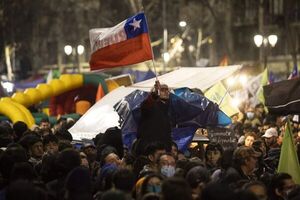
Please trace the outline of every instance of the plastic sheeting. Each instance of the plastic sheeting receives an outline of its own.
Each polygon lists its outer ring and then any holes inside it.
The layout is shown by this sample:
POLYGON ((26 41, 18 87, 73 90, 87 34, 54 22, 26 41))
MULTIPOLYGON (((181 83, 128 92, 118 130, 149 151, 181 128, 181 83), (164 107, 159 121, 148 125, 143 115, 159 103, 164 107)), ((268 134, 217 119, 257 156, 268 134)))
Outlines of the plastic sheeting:
MULTIPOLYGON (((114 90, 106 95, 99 101, 95 105, 91 107, 89 111, 83 115, 69 131, 70 131, 74 138, 80 139, 83 138, 91 139, 96 136, 100 132, 104 132, 110 125, 114 126, 118 125, 119 118, 113 108, 114 105, 127 95, 137 89, 148 91, 152 88, 155 82, 155 79, 150 79, 133 85, 129 87, 120 87, 114 90), (103 111, 102 106, 108 107, 112 118, 107 119, 107 114, 101 114, 103 111), (110 122, 115 121, 112 123, 110 122)), ((165 83, 169 85, 169 87, 174 88, 182 87, 197 88, 203 90, 207 89, 215 84, 219 81, 224 79, 230 76, 241 68, 240 64, 235 66, 217 67, 207 67, 203 68, 197 67, 188 67, 180 68, 171 72, 158 77, 161 83, 165 83)), ((218 114, 218 118, 222 118, 225 116, 220 112, 218 114)), ((130 134, 128 137, 131 138, 130 134)))
MULTIPOLYGON (((240 65, 232 65, 234 66, 218 67, 182 67, 171 72, 162 75, 157 78, 162 83, 167 84, 171 88, 179 88, 184 87, 193 88, 197 88, 204 91, 220 81, 227 78, 237 71, 243 66, 240 65)), ((148 90, 148 91, 152 88, 154 84, 156 79, 154 78, 148 80, 134 84, 133 87, 140 88, 144 88, 148 90)))
MULTIPOLYGON (((183 148, 187 146, 186 142, 190 142, 190 138, 195 132, 189 134, 190 137, 186 137, 183 133, 182 141, 179 132, 180 132, 179 128, 181 128, 195 131, 197 127, 218 126, 227 125, 231 122, 229 117, 226 118, 225 114, 221 115, 225 118, 219 118, 221 112, 217 104, 214 103, 202 95, 194 92, 187 88, 180 88, 182 89, 175 90, 175 94, 170 94, 169 105, 169 109, 168 111, 171 122, 173 135, 175 134, 176 139, 179 144, 183 148)), ((144 91, 139 90, 135 90, 120 101, 114 107, 120 117, 120 124, 122 131, 124 144, 129 147, 135 138, 136 133, 139 120, 141 115, 140 112, 140 107, 143 101, 148 97, 149 93, 144 91)))

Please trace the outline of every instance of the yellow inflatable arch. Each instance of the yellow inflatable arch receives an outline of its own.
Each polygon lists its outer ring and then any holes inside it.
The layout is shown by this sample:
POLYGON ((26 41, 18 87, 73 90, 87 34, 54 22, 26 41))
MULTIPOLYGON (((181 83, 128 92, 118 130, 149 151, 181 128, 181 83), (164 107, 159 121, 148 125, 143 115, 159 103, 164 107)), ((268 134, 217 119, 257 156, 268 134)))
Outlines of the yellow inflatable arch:
MULTIPOLYGON (((30 111, 26 107, 36 104, 49 98, 53 96, 56 96, 68 91, 81 87, 84 83, 84 75, 80 74, 62 74, 59 79, 55 79, 51 80, 49 84, 41 83, 43 84, 38 84, 36 88, 29 88, 22 92, 17 92, 13 94, 11 98, 5 97, 0 99, 0 113, 8 117, 14 123, 18 121, 22 121, 27 124, 30 129, 35 123, 35 121, 30 111)), ((106 80, 107 88, 109 92, 120 86, 113 80, 106 80)))
POLYGON ((49 98, 52 96, 56 96, 65 92, 83 86, 83 75, 79 74, 65 74, 61 75, 59 79, 54 79, 48 84, 38 84, 36 88, 29 88, 22 92, 16 92, 11 98, 5 97, 0 99, 0 113, 8 117, 14 123, 18 121, 24 121, 30 129, 34 125, 35 121, 31 113, 26 107, 36 104, 49 98))

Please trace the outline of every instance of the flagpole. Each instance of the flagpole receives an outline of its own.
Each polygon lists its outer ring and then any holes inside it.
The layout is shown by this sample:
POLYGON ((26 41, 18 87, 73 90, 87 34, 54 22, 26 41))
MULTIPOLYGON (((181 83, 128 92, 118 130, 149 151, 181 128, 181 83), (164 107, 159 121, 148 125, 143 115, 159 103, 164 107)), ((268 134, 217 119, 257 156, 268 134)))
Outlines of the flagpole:
MULTIPOLYGON (((154 70, 156 81, 158 81, 157 71, 155 66, 154 55, 152 45, 151 46, 150 31, 148 27, 148 32, 147 36, 148 34, 148 39, 150 44, 152 57, 152 62, 154 70)), ((146 23, 146 25, 147 23, 148 25, 146 16, 145 14, 146 23)), ((144 12, 145 13, 145 11, 141 11, 144 12)))
MULTIPOLYGON (((148 34, 148 39, 150 44, 152 57, 152 62, 153 66, 156 79, 157 82, 158 80, 157 71, 156 70, 154 58, 153 48, 152 48, 150 36, 149 35, 151 34, 148 34)), ((148 31, 149 33, 149 30, 148 31)))
POLYGON ((218 106, 221 106, 222 103, 225 98, 225 97, 229 92, 228 93, 228 89, 229 88, 225 87, 226 91, 222 98, 218 104, 218 106))
MULTIPOLYGON (((227 84, 225 84, 226 93, 224 94, 222 98, 218 104, 218 106, 222 106, 221 105, 226 96, 229 92, 229 89, 231 89, 231 85, 230 84, 227 88, 227 84)), ((239 70, 239 74, 241 71, 242 67, 243 68, 242 66, 239 70)))

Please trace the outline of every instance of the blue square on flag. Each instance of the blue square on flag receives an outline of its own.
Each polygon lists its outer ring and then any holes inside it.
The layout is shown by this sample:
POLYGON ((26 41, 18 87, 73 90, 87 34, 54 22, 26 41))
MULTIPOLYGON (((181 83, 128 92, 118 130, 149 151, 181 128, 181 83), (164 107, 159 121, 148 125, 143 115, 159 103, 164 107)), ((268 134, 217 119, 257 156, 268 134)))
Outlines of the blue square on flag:
POLYGON ((144 13, 140 13, 132 17, 128 18, 125 24, 124 28, 128 39, 135 37, 143 33, 147 33, 148 32, 147 27, 146 19, 144 13))

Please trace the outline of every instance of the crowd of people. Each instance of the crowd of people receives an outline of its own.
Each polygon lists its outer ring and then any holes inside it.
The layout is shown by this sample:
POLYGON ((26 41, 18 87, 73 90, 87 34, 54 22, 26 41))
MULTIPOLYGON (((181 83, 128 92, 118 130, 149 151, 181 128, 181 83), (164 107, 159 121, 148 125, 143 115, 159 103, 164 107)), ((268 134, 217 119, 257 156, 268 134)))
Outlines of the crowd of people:
MULTIPOLYGON (((294 181, 290 174, 277 172, 286 117, 267 115, 262 104, 252 107, 246 105, 240 108, 242 113, 232 116, 232 124, 228 127, 234 131, 238 138, 237 148, 225 149, 218 143, 197 144, 203 146, 204 154, 200 154, 191 147, 185 152, 180 151, 176 143, 172 141, 170 135, 171 128, 168 123, 167 116, 164 110, 167 105, 168 93, 168 88, 163 89, 163 85, 158 85, 160 92, 154 91, 142 105, 142 119, 138 128, 137 139, 129 148, 124 146, 122 140, 122 131, 117 127, 111 127, 104 133, 99 133, 93 140, 85 143, 74 141, 68 130, 75 122, 71 119, 60 118, 55 125, 51 125, 47 118, 42 120, 38 126, 29 127, 23 122, 12 123, 5 121, 0 122, 0 199, 10 200, 21 199, 86 200, 129 199, 144 200, 192 200, 218 200, 251 199, 266 200, 289 199, 293 200, 300 199, 300 187, 294 181)), ((293 133, 299 156, 300 134, 299 120, 292 121, 293 133)))

